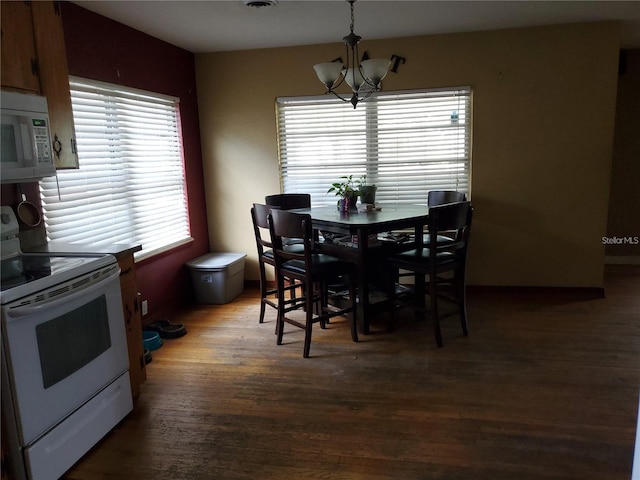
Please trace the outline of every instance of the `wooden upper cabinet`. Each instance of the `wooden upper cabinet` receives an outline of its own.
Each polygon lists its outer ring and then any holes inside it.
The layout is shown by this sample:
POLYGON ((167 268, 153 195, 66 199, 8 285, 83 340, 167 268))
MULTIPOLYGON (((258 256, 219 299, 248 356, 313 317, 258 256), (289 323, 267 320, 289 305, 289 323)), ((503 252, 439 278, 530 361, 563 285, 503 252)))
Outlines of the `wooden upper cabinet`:
POLYGON ((35 44, 39 67, 41 94, 47 97, 49 109, 50 125, 56 168, 60 169, 79 168, 78 161, 69 83, 69 77, 62 20, 59 2, 47 1, 36 1, 31 4, 34 30, 35 44))
POLYGON ((2 1, 0 8, 1 22, 1 83, 3 88, 36 93, 40 93, 40 81, 37 68, 37 59, 32 19, 32 2, 16 1, 2 1))
POLYGON ((49 1, 1 1, 1 24, 2 28, 1 49, 1 81, 3 89, 39 94, 47 97, 55 164, 58 169, 78 168, 78 163, 73 116, 69 84, 69 76, 64 39, 64 34, 59 2, 49 1))

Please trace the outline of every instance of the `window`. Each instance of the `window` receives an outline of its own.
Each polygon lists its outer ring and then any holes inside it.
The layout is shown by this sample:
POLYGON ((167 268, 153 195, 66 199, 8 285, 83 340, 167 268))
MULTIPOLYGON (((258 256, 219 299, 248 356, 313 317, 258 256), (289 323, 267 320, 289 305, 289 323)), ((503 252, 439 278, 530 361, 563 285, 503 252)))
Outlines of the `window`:
POLYGON ((59 170, 56 177, 42 179, 40 186, 47 236, 50 241, 64 241, 70 243, 113 243, 142 244, 142 251, 135 254, 138 260, 191 240, 189 225, 178 106, 178 99, 119 86, 72 78, 70 83, 80 168, 76 170, 59 170))
POLYGON ((368 184, 377 184, 376 201, 381 203, 426 204, 429 190, 457 190, 469 194, 471 126, 471 90, 468 86, 459 88, 389 93, 380 93, 354 108, 350 104, 337 101, 333 96, 284 98, 277 99, 280 167, 282 186, 285 193, 307 192, 311 194, 314 205, 335 203, 335 195, 326 193, 332 183, 338 181, 340 176, 352 174, 355 179, 366 173, 368 184))

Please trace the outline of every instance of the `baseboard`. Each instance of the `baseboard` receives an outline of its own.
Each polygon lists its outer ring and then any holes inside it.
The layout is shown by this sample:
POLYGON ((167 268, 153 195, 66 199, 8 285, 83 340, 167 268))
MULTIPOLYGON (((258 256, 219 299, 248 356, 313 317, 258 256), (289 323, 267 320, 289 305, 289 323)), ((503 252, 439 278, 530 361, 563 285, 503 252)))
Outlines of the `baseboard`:
MULTIPOLYGON (((244 280, 244 287, 248 289, 259 289, 260 287, 260 281, 258 280, 244 280)), ((275 281, 273 283, 273 287, 271 288, 275 287, 275 281)), ((269 284, 269 282, 266 283, 269 284)))
MULTIPOLYGON (((499 293, 522 294, 535 294, 556 295, 561 294, 578 296, 588 298, 605 298, 605 291, 603 287, 559 287, 537 286, 496 286, 474 285, 467 285, 467 292, 471 294, 476 293, 499 293)), ((260 282, 251 280, 245 280, 244 284, 245 288, 259 288, 260 282)), ((275 288, 275 282, 266 282, 271 288, 275 288)))
POLYGON ((605 256, 605 264, 622 265, 640 265, 640 256, 605 256))
POLYGON ((578 297, 583 298, 605 298, 605 289, 602 287, 560 287, 538 286, 491 286, 467 285, 467 292, 470 294, 496 293, 505 294, 522 294, 553 295, 561 295, 578 297))

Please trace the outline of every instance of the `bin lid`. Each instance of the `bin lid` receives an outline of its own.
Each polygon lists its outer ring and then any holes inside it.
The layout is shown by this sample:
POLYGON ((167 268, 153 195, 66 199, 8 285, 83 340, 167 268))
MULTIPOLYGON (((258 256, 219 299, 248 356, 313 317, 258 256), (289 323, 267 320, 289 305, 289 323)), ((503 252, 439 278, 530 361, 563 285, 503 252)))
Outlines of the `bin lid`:
POLYGON ((209 253, 196 258, 186 263, 187 266, 192 269, 219 270, 225 269, 235 263, 242 260, 246 257, 246 253, 209 253))

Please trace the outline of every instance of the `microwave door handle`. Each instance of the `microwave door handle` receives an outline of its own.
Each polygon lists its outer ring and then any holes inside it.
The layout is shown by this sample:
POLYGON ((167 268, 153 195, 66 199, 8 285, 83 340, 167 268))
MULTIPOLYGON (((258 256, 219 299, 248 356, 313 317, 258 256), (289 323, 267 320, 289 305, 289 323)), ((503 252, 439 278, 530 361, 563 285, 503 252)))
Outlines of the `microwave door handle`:
POLYGON ((58 297, 49 301, 43 302, 37 305, 28 305, 20 307, 11 308, 6 311, 7 316, 15 318, 25 317, 41 311, 45 309, 56 307, 75 300, 80 297, 98 290, 102 288, 104 284, 120 277, 120 268, 117 268, 97 283, 88 287, 80 289, 79 290, 68 295, 58 297))

